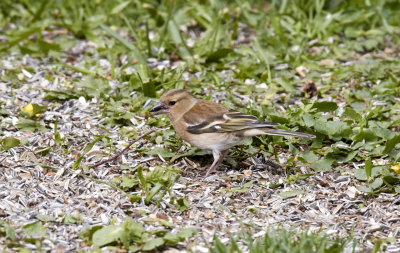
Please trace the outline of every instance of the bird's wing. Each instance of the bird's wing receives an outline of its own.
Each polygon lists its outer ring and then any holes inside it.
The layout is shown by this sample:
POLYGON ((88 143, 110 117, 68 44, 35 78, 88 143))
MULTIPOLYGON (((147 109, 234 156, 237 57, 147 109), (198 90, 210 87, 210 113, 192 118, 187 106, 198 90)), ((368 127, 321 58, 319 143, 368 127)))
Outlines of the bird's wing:
POLYGON ((263 128, 273 127, 279 124, 275 123, 258 121, 257 117, 232 110, 229 110, 225 107, 217 103, 205 101, 201 101, 191 108, 183 117, 183 118, 186 123, 188 132, 193 134, 210 133, 220 133, 241 131, 246 129, 263 128))

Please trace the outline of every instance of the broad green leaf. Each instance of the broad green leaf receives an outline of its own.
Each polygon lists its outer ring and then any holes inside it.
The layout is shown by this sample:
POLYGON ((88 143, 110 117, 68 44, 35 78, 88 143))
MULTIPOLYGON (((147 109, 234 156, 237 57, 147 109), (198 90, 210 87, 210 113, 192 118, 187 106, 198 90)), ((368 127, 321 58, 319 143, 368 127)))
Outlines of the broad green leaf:
POLYGON ((338 107, 336 103, 335 102, 323 101, 321 102, 316 102, 314 103, 312 108, 318 109, 317 110, 317 111, 322 112, 330 112, 335 111, 338 107))
POLYGON ((162 147, 157 147, 147 152, 146 153, 146 154, 155 155, 159 155, 164 158, 174 157, 175 155, 175 153, 168 151, 166 148, 162 147))
POLYGON ((132 231, 130 232, 136 236, 141 237, 141 235, 145 232, 146 232, 145 228, 140 224, 134 221, 130 218, 127 218, 124 223, 124 228, 127 230, 132 231))
POLYGON ((21 130, 31 131, 32 132, 36 130, 40 131, 44 131, 47 129, 42 125, 41 125, 40 121, 28 119, 23 118, 19 118, 18 122, 16 125, 17 128, 21 130))
POLYGON ((396 176, 398 177, 390 175, 389 175, 384 177, 383 178, 384 182, 392 185, 395 184, 399 184, 400 182, 400 177, 396 176))
POLYGON ((352 131, 352 129, 344 122, 317 120, 317 121, 314 127, 315 127, 316 131, 327 135, 333 137, 342 137, 340 138, 347 137, 352 131))
POLYGON ((375 190, 376 189, 380 188, 383 184, 383 182, 382 178, 377 178, 373 181, 374 182, 370 184, 370 187, 375 190))
POLYGON ((163 238, 156 238, 146 242, 143 246, 143 250, 146 251, 154 250, 158 247, 163 245, 165 243, 163 238))
POLYGON ((173 233, 167 233, 163 238, 166 242, 171 244, 175 244, 181 241, 181 239, 177 234, 173 233))
POLYGON ((307 127, 311 127, 314 126, 315 122, 315 120, 309 113, 305 113, 302 117, 307 127))
POLYGON ((344 117, 347 117, 351 119, 356 122, 361 122, 362 118, 363 117, 352 108, 350 107, 346 107, 343 114, 344 117))
POLYGON ((5 150, 6 151, 10 149, 19 145, 20 144, 20 140, 11 136, 7 137, 6 137, 0 140, 1 148, 1 150, 5 150))
POLYGON ((314 153, 311 151, 306 151, 301 154, 301 157, 305 159, 308 163, 312 163, 318 160, 318 156, 314 153))
POLYGON ((365 170, 363 169, 354 169, 353 171, 355 178, 361 181, 366 181, 368 178, 365 170))
POLYGON ((97 230, 93 235, 93 240, 92 238, 93 244, 98 247, 99 247, 115 242, 117 242, 119 238, 120 238, 122 233, 126 233, 125 232, 122 226, 114 225, 110 225, 97 230))
POLYGON ((45 215, 39 214, 35 217, 39 220, 45 222, 51 222, 56 221, 56 217, 51 216, 49 215, 45 215))
POLYGON ((369 141, 376 141, 378 137, 376 135, 374 132, 368 129, 366 129, 354 136, 353 139, 354 141, 358 141, 360 142, 364 141, 368 142, 369 141))
POLYGON ((369 186, 361 185, 357 185, 359 186, 356 186, 357 189, 362 192, 369 193, 373 193, 373 189, 369 186))
POLYGON ((323 158, 319 160, 312 163, 310 166, 314 171, 318 172, 324 170, 330 169, 332 167, 333 159, 329 158, 323 158))
POLYGON ((29 236, 45 236, 46 232, 46 228, 39 222, 36 222, 28 224, 23 227, 23 231, 29 236))
POLYGON ((181 230, 176 234, 183 240, 186 238, 192 237, 193 235, 197 234, 197 230, 194 228, 185 228, 181 230))
MULTIPOLYGON (((8 224, 4 224, 3 226, 5 227, 5 233, 6 237, 10 239, 10 240, 15 242, 17 239, 15 228, 8 224)), ((1 222, 0 224, 0 234, 1 232, 1 222)))
POLYGON ((80 216, 68 215, 64 217, 63 222, 64 224, 68 223, 77 224, 83 223, 84 219, 80 216))

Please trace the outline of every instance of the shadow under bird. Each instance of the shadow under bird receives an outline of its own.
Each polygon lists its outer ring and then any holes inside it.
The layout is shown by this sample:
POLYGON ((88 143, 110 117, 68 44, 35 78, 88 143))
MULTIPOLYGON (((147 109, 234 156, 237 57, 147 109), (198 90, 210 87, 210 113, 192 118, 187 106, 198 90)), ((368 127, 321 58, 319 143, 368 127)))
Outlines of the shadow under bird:
POLYGON ((277 123, 260 121, 257 117, 229 109, 222 105, 211 101, 200 100, 187 91, 182 89, 174 89, 168 91, 161 96, 160 102, 151 109, 152 115, 165 114, 169 117, 170 121, 176 132, 183 140, 201 149, 212 151, 214 160, 211 166, 207 171, 206 176, 215 171, 228 153, 231 147, 237 145, 245 138, 263 134, 270 135, 290 136, 308 138, 314 138, 315 136, 310 134, 298 132, 288 131, 276 128, 277 123))

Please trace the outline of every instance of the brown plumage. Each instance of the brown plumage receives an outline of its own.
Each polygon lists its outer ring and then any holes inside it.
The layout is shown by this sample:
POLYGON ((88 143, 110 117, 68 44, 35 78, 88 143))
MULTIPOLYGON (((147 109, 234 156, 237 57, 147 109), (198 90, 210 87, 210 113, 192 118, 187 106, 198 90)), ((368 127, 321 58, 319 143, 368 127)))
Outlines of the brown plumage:
POLYGON ((161 114, 166 114, 169 118, 173 127, 177 133, 182 139, 191 144, 205 150, 211 150, 214 158, 214 161, 206 174, 206 176, 215 171, 218 167, 228 152, 229 148, 238 144, 244 138, 263 134, 272 135, 281 135, 308 138, 314 138, 315 136, 310 134, 283 130, 275 128, 278 124, 271 122, 264 122, 259 120, 254 116, 228 109, 224 106, 215 102, 198 99, 184 89, 175 89, 167 92, 161 96, 160 102, 150 110, 154 115, 161 114))

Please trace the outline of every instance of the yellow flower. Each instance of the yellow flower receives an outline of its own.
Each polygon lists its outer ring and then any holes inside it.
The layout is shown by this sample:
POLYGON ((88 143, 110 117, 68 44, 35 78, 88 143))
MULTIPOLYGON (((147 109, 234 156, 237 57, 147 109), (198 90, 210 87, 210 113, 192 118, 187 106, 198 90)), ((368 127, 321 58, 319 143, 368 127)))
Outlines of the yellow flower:
POLYGON ((33 104, 29 104, 27 105, 21 109, 25 112, 31 117, 36 116, 34 117, 38 117, 41 115, 38 113, 34 115, 34 108, 33 104))
POLYGON ((395 173, 400 174, 400 163, 396 164, 398 165, 393 165, 391 168, 395 173))

